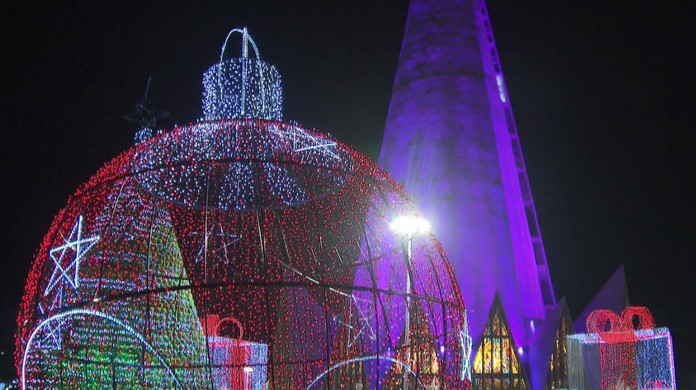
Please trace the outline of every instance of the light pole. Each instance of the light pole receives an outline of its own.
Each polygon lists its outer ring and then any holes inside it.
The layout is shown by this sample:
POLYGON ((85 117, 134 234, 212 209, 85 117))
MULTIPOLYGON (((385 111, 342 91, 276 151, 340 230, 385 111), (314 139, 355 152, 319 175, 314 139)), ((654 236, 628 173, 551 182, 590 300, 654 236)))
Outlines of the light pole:
MULTIPOLYGON (((406 304, 405 333, 404 342, 406 354, 406 365, 410 366, 410 318, 412 278, 412 244, 414 235, 428 232, 430 229, 430 223, 425 219, 421 217, 412 215, 402 216, 395 219, 390 225, 390 229, 398 235, 407 238, 406 269, 406 304)), ((404 368, 403 383, 403 389, 408 390, 408 370, 404 368)))

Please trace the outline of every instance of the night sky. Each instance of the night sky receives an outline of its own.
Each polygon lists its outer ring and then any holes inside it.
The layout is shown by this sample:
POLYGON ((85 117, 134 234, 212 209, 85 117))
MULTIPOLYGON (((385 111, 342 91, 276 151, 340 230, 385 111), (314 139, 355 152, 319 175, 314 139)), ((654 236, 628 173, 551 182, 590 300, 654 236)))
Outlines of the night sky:
MULTIPOLYGON (((275 65, 284 79, 284 118, 328 132, 377 160, 408 7, 408 2, 346 2, 322 7, 292 2, 237 1, 224 3, 169 1, 133 5, 93 2, 70 6, 26 1, 4 6, 0 12, 2 33, 3 199, 0 346, 0 378, 15 377, 12 361, 16 317, 30 263, 55 214, 65 205, 69 196, 103 164, 131 145, 136 125, 123 119, 142 98, 150 75, 152 106, 171 112, 157 126, 166 128, 201 118, 202 73, 217 60, 224 37, 231 28, 247 26, 260 49, 262 58, 275 65)), ((557 299, 566 296, 572 315, 577 315, 620 264, 625 267, 631 304, 648 306, 659 325, 670 328, 674 337, 679 387, 696 389, 696 315, 692 313, 696 290, 692 268, 696 250, 696 146, 691 76, 696 66, 690 59, 693 51, 692 12, 659 2, 574 2, 570 4, 489 1, 488 7, 518 127, 557 299)))

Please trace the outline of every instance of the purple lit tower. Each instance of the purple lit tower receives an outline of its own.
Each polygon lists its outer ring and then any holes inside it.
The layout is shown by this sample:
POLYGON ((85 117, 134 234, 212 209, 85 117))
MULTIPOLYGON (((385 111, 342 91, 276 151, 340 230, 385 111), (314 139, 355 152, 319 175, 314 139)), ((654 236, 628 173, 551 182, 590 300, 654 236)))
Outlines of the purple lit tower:
POLYGON ((429 218, 452 263, 468 310, 471 334, 476 349, 496 292, 500 296, 516 345, 526 349, 533 348, 534 333, 556 303, 520 144, 485 4, 482 0, 441 1, 411 0, 380 156, 379 163, 413 195, 425 216, 429 218))

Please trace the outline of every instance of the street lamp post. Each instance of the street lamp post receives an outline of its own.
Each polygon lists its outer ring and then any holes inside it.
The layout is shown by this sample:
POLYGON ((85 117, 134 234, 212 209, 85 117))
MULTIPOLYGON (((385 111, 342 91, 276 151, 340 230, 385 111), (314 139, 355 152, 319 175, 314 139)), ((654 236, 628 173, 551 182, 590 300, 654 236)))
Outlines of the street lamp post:
MULTIPOLYGON (((406 362, 410 367, 410 322, 411 300, 411 271, 412 243, 413 233, 409 232, 407 236, 407 255, 406 259, 407 263, 406 272, 407 276, 406 281, 406 306, 405 329, 405 339, 406 362)), ((408 390, 408 370, 404 370, 403 387, 404 390, 408 390)))
MULTIPOLYGON (((406 354, 406 363, 410 368, 410 316, 411 302, 412 278, 412 245, 414 234, 425 233, 430 230, 430 225, 428 221, 421 217, 417 216, 401 216, 396 219, 390 224, 390 228, 398 235, 405 237, 407 241, 406 266, 406 301, 405 332, 404 342, 406 354)), ((404 368, 403 383, 403 389, 408 390, 408 370, 404 368)))

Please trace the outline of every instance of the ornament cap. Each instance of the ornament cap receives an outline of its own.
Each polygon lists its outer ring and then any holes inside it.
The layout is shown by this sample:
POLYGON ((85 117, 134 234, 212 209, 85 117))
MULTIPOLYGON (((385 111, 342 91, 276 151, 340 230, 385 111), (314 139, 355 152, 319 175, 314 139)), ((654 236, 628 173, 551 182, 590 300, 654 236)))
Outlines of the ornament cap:
POLYGON ((203 108, 205 120, 210 120, 230 118, 251 118, 280 120, 282 116, 282 91, 280 75, 274 66, 262 60, 257 46, 246 27, 232 29, 227 35, 222 46, 218 62, 210 67, 204 74, 203 79, 204 92, 203 97, 203 108), (223 58, 232 34, 242 34, 241 57, 223 58), (249 45, 253 51, 256 58, 249 57, 249 45))

